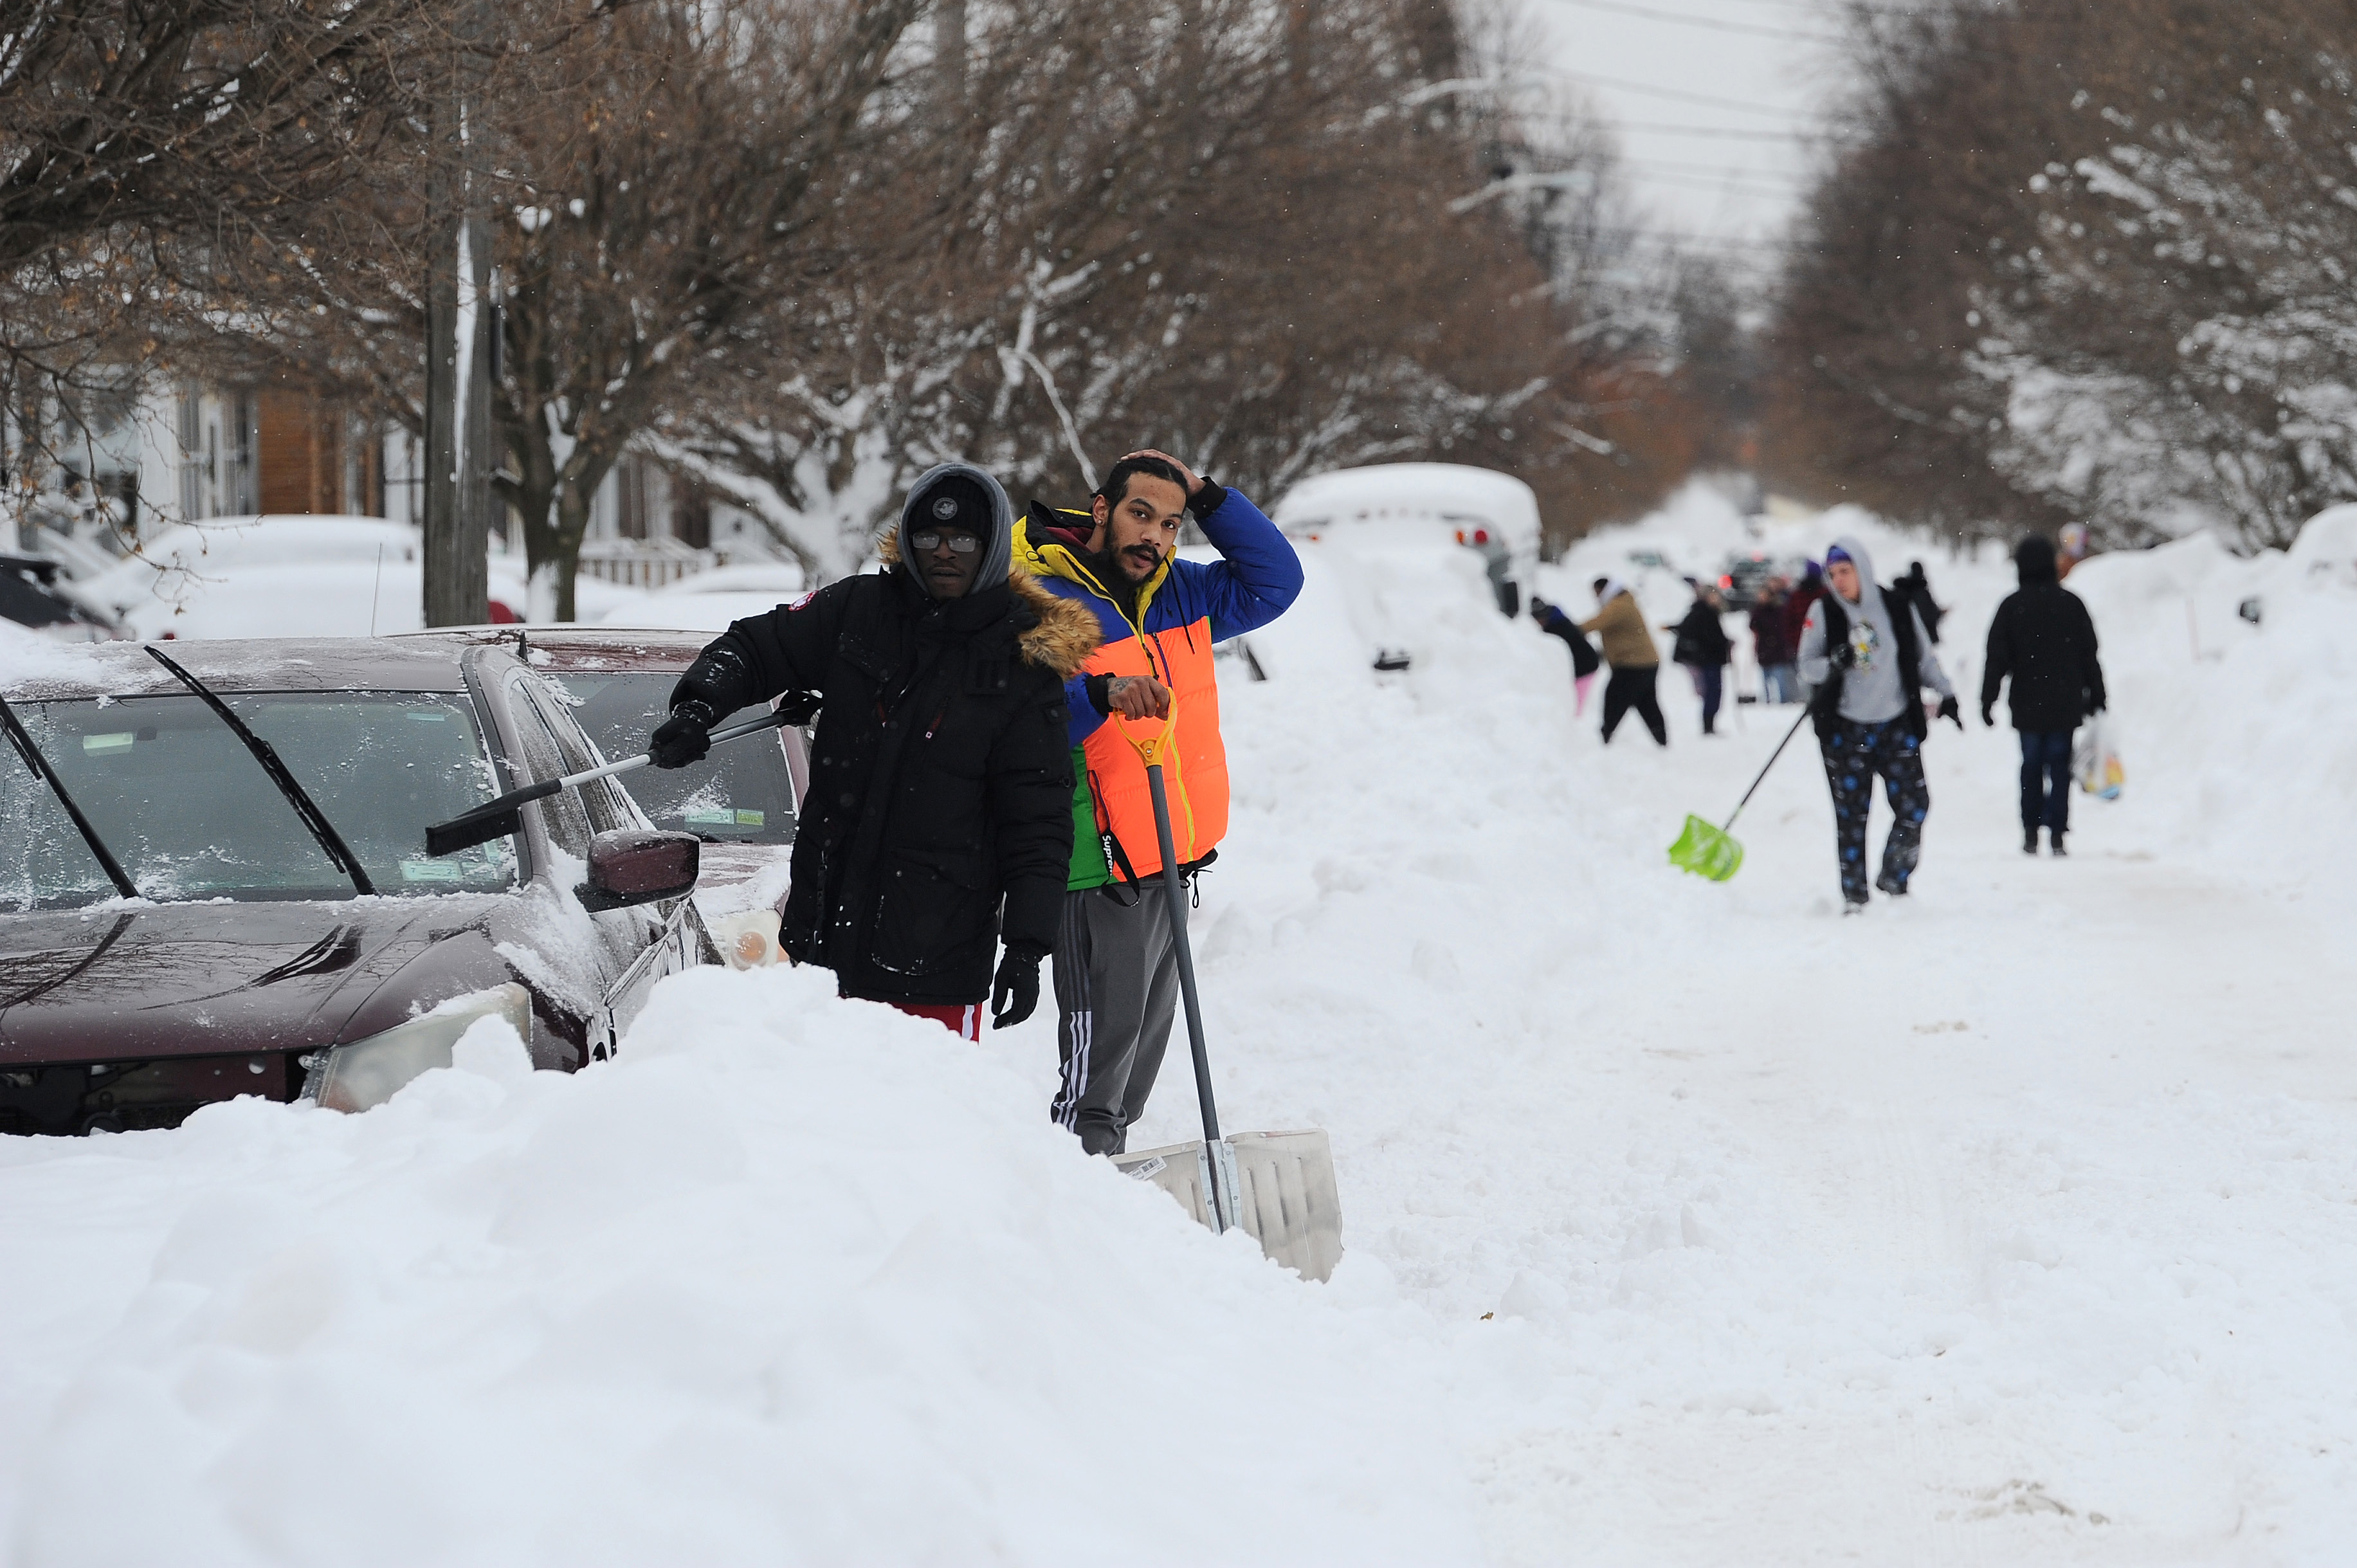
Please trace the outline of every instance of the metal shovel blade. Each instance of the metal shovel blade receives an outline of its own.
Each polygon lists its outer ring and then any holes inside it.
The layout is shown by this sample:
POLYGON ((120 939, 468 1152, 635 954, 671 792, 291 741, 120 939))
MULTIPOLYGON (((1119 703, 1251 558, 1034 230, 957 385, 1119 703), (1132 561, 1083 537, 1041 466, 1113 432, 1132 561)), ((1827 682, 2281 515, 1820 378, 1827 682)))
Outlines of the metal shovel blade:
POLYGON ((1114 1156, 1115 1168, 1169 1192, 1198 1222, 1215 1231, 1214 1183, 1239 1224, 1259 1242, 1265 1256, 1308 1280, 1328 1281, 1342 1252, 1339 1194, 1328 1134, 1320 1129, 1234 1133, 1211 1146, 1198 1141, 1114 1156))
POLYGON ((1667 852, 1673 865, 1718 883, 1727 881, 1735 875, 1742 864, 1744 853, 1741 844, 1719 828, 1695 815, 1687 815, 1682 834, 1667 852))

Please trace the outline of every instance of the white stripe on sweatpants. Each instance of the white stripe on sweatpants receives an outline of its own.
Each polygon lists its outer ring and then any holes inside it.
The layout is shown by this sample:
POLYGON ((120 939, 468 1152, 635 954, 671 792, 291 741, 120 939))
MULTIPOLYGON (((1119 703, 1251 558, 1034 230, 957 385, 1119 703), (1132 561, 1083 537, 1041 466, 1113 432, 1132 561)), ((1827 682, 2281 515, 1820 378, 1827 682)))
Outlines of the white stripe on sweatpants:
POLYGON ((1060 1097, 1063 1107, 1054 1119, 1069 1132, 1075 1127, 1078 1105, 1089 1080, 1089 1067, 1093 1032, 1093 1012, 1089 1004, 1089 970, 1082 940, 1085 928, 1085 918, 1078 915, 1070 894, 1059 923, 1056 975, 1069 973, 1076 978, 1082 1004, 1069 1015, 1073 1047, 1062 1071, 1060 1097))

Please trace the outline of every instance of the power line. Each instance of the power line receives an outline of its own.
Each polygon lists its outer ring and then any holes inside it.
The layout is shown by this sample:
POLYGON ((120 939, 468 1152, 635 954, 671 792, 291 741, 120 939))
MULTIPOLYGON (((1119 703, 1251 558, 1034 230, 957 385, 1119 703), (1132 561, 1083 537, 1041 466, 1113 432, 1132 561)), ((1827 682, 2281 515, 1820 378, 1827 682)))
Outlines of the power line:
POLYGON ((1678 12, 1663 11, 1647 6, 1621 3, 1618 0, 1558 0, 1563 4, 1596 10, 1680 24, 1713 30, 1824 45, 1842 46, 1850 41, 1836 35, 1822 33, 1803 33, 1789 29, 1742 23, 1678 12))
POLYGON ((1647 95, 1741 112, 1766 114, 1783 119, 1795 118, 1794 111, 1663 88, 1620 79, 1559 68, 1541 68, 1550 74, 1647 95))
POLYGON ((1700 175, 1733 175, 1781 181, 1796 185, 1811 183, 1810 177, 1767 169, 1748 168, 1738 166, 1694 163, 1676 160, 1624 159, 1625 167, 1670 170, 1700 175))
POLYGON ((1671 185, 1682 188, 1770 199, 1795 199, 1799 193, 1792 188, 1746 184, 1731 179, 1716 179, 1707 176, 1663 173, 1643 176, 1643 183, 1671 185))
POLYGON ((1801 143, 1816 143, 1829 139, 1829 133, 1735 127, 1694 126, 1648 123, 1624 123, 1603 121, 1577 113, 1544 113, 1521 116, 1525 119, 1549 121, 1583 126, 1593 125, 1633 133, 1755 141, 1779 141, 1801 143))

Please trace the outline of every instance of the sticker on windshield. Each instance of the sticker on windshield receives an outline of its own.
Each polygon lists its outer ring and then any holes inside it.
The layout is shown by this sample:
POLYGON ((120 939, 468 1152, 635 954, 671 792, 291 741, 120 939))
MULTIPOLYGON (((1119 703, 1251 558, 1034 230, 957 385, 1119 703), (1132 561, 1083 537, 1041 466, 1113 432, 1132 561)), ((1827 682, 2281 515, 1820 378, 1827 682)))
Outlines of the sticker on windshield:
POLYGON ((405 882, 458 882, 463 875, 461 866, 447 859, 404 859, 398 864, 405 882))
POLYGON ((135 732, 115 732, 86 735, 81 737, 81 746, 84 753, 102 753, 129 748, 134 745, 135 732))
POLYGON ((765 823, 765 811, 719 807, 716 808, 690 808, 683 811, 683 821, 688 826, 761 828, 765 823))

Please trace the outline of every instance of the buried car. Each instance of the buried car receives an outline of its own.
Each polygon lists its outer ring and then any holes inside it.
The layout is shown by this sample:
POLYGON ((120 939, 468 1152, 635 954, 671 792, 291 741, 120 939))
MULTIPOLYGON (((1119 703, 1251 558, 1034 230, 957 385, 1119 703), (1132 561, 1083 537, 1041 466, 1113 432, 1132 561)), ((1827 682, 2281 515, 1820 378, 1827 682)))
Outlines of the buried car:
POLYGON ((690 899, 701 847, 693 834, 660 832, 610 780, 555 795, 523 811, 520 832, 443 858, 425 853, 425 829, 510 789, 587 767, 593 747, 559 696, 506 650, 342 638, 60 649, 0 679, 0 721, 10 743, 0 761, 0 1132, 63 1133, 174 1125, 202 1104, 246 1094, 365 1111, 429 1068, 448 1065, 456 1040, 478 1018, 499 1015, 514 1026, 538 1068, 570 1069, 610 1054, 658 978, 716 956, 690 899))
MULTIPOLYGON (((704 760, 673 771, 641 768, 616 779, 658 827, 693 833, 704 843, 696 903, 727 961, 737 968, 780 961, 778 917, 787 894, 798 804, 808 783, 808 744, 802 729, 790 725, 715 748, 704 760)), ((668 716, 672 690, 715 634, 690 630, 564 625, 461 628, 404 634, 403 641, 440 639, 458 644, 503 646, 516 652, 571 702, 575 719, 609 760, 646 750, 652 729, 668 716)), ((757 704, 723 718, 723 726, 759 716, 766 709, 757 704)))

